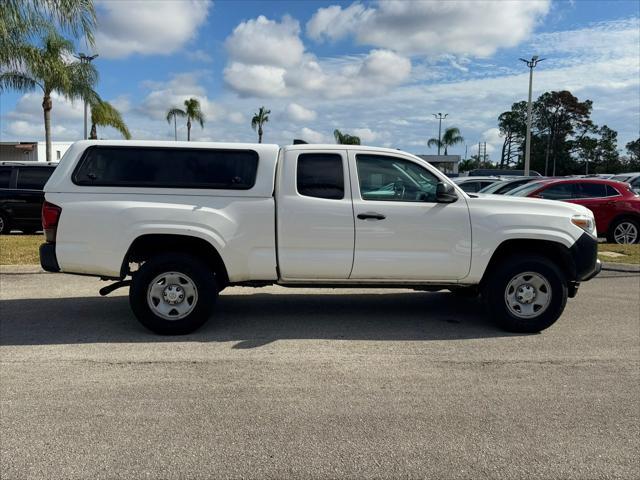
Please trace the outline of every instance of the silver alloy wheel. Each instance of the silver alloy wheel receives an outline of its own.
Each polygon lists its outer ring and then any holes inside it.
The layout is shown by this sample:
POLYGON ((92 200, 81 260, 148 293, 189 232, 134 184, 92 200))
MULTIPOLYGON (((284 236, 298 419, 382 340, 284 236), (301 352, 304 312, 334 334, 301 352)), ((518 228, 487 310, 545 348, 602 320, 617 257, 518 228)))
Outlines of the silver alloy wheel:
POLYGON ((149 286, 147 296, 147 301, 150 308, 156 315, 167 320, 178 320, 184 318, 195 308, 198 298, 197 288, 192 280, 185 274, 178 272, 166 272, 156 276, 149 286))
POLYGON ((507 285, 504 297, 509 311, 515 316, 519 318, 528 319, 536 317, 544 312, 550 304, 552 294, 550 284, 544 276, 536 272, 526 272, 515 275, 507 285))
POLYGON ((627 221, 623 221, 615 227, 613 235, 614 239, 617 244, 632 244, 637 242, 638 236, 638 229, 634 223, 627 221))

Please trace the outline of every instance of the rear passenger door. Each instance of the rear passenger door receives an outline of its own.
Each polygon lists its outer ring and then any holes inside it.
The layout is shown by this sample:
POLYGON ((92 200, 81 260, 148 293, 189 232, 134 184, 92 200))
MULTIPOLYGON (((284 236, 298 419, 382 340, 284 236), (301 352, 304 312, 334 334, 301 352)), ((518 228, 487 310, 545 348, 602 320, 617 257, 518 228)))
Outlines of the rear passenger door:
POLYGON ((299 150, 286 150, 279 168, 276 202, 278 263, 281 279, 338 280, 348 278, 352 267, 354 247, 354 224, 349 169, 346 151, 340 150, 327 151, 299 150))

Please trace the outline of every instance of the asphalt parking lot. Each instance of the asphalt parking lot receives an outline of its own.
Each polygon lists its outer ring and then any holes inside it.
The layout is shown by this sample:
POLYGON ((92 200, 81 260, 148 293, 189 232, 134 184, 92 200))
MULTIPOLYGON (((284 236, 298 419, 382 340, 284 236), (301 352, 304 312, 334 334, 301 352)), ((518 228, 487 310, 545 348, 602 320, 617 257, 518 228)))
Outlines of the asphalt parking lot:
POLYGON ((483 316, 476 300, 461 300, 448 293, 425 293, 402 290, 349 290, 227 289, 219 300, 217 318, 195 334, 177 338, 156 337, 138 325, 129 310, 125 288, 104 299, 96 291, 105 284, 91 278, 44 274, 2 274, 0 281, 1 478, 324 478, 328 477, 459 478, 639 478, 640 472, 640 275, 605 273, 583 286, 558 323, 540 335, 512 335, 498 330, 483 316))

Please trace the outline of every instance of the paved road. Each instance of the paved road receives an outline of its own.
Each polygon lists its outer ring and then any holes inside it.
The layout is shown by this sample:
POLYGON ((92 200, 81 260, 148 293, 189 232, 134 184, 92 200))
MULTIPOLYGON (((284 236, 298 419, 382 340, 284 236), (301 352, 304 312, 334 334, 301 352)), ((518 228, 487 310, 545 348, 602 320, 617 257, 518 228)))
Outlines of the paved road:
POLYGON ((218 318, 196 334, 179 338, 162 338, 146 332, 131 316, 124 290, 104 299, 96 295, 101 282, 89 278, 42 274, 2 275, 0 282, 1 478, 293 478, 335 477, 528 478, 636 478, 640 477, 640 276, 602 276, 584 285, 557 325, 539 335, 508 335, 496 329, 480 314, 477 302, 457 299, 446 293, 372 290, 229 289, 220 297, 218 318))

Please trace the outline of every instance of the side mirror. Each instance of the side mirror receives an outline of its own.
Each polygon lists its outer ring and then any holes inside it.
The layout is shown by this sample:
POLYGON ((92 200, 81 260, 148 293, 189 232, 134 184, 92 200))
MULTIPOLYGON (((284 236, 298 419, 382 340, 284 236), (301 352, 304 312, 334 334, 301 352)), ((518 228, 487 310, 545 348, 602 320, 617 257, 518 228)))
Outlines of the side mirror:
POLYGON ((450 184, 442 182, 438 182, 436 190, 436 201, 439 203, 452 203, 457 201, 458 197, 454 189, 450 184))

